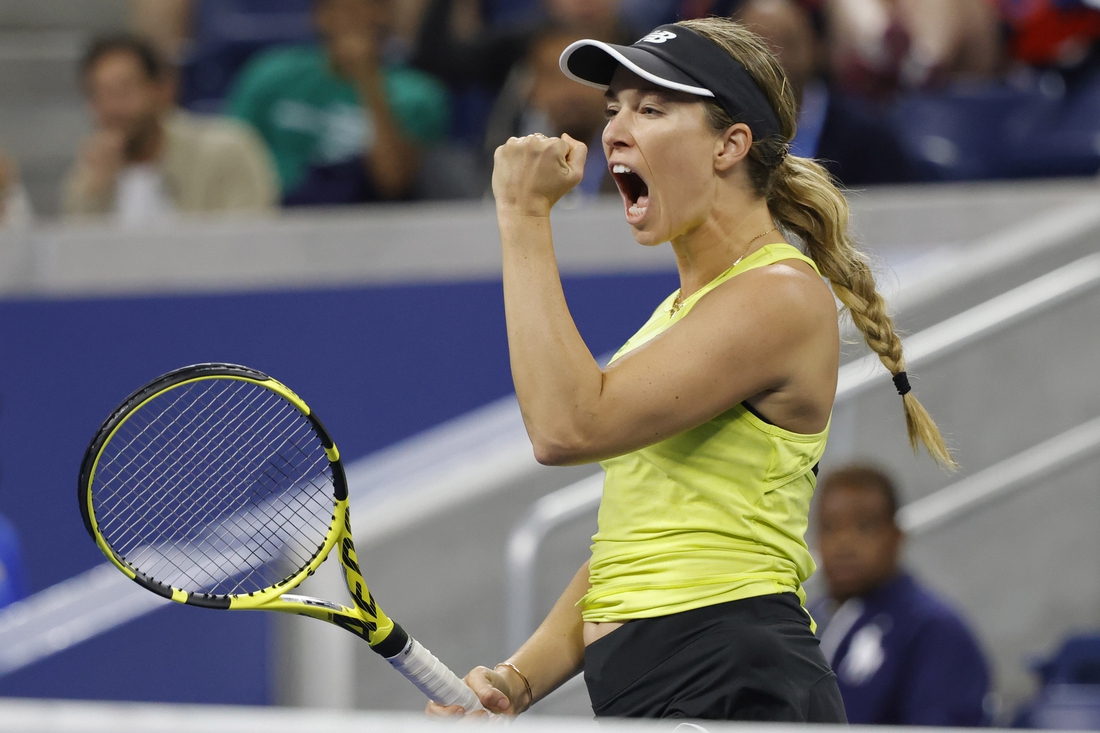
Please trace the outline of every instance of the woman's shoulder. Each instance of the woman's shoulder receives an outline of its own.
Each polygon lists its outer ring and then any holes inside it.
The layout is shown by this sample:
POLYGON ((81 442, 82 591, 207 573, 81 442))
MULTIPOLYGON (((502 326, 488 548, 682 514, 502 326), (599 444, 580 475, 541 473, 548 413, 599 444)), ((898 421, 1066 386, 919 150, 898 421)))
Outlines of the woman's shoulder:
POLYGON ((757 250, 741 263, 749 265, 738 271, 736 267, 730 275, 735 275, 718 284, 714 291, 722 291, 726 297, 748 299, 758 303, 767 301, 772 307, 797 309, 807 307, 817 310, 826 302, 831 309, 831 315, 835 315, 835 301, 826 282, 819 273, 815 264, 792 245, 783 243, 767 245, 757 250))
POLYGON ((720 283, 696 303, 692 316, 697 328, 704 329, 712 343, 729 340, 730 347, 739 350, 747 341, 755 343, 761 353, 792 354, 801 351, 797 346, 824 343, 822 339, 838 338, 837 305, 831 290, 812 265, 800 258, 781 258, 754 267, 720 283))

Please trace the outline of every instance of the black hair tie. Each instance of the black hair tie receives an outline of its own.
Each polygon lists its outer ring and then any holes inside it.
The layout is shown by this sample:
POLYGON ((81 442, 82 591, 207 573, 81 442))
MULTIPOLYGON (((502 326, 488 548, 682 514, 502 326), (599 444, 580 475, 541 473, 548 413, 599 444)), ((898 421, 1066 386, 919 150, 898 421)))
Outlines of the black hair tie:
POLYGON ((904 370, 895 374, 894 374, 892 378, 899 395, 903 397, 911 391, 911 386, 908 380, 907 374, 904 370))

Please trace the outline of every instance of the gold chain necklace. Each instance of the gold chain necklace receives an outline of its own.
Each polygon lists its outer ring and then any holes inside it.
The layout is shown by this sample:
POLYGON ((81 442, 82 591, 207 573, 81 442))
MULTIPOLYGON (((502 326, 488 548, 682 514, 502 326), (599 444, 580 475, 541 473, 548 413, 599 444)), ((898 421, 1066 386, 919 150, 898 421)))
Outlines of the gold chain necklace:
MULTIPOLYGON (((733 264, 730 269, 737 266, 743 260, 753 242, 778 229, 774 224, 771 228, 750 240, 746 245, 745 249, 733 264)), ((682 287, 678 292, 676 297, 669 311, 670 318, 674 316, 682 307, 684 303, 682 296, 682 287)))

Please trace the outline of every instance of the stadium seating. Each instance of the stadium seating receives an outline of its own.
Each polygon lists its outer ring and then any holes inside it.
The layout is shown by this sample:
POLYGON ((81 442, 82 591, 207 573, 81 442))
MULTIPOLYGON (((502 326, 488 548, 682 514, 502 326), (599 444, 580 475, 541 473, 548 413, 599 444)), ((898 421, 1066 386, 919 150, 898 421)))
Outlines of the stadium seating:
POLYGON ((1100 685, 1100 633, 1088 635, 1078 635, 1067 638, 1057 653, 1050 659, 1035 666, 1035 671, 1039 675, 1044 686, 1060 684, 1077 685, 1100 685))
POLYGON ((1014 725, 1021 728, 1100 730, 1100 633, 1069 636, 1050 659, 1040 661, 1033 665, 1033 671, 1040 677, 1041 687, 1034 700, 1024 706, 1018 711, 1014 725))
POLYGON ((1019 84, 1006 83, 974 88, 962 88, 918 95, 901 101, 893 111, 893 121, 924 180, 980 180, 1012 178, 1095 175, 1100 168, 1100 72, 1085 74, 1069 83, 1060 73, 1048 71, 1019 84))

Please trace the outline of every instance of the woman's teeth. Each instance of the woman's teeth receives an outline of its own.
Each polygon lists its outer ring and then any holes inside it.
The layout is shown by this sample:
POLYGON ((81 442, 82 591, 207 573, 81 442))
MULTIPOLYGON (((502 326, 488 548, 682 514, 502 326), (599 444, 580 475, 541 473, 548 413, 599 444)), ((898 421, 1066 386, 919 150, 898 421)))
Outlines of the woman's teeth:
POLYGON ((647 211, 649 202, 649 190, 644 180, 630 167, 620 163, 611 165, 611 172, 620 177, 617 182, 624 199, 628 203, 627 210, 627 216, 632 222, 637 223, 643 219, 647 211))

